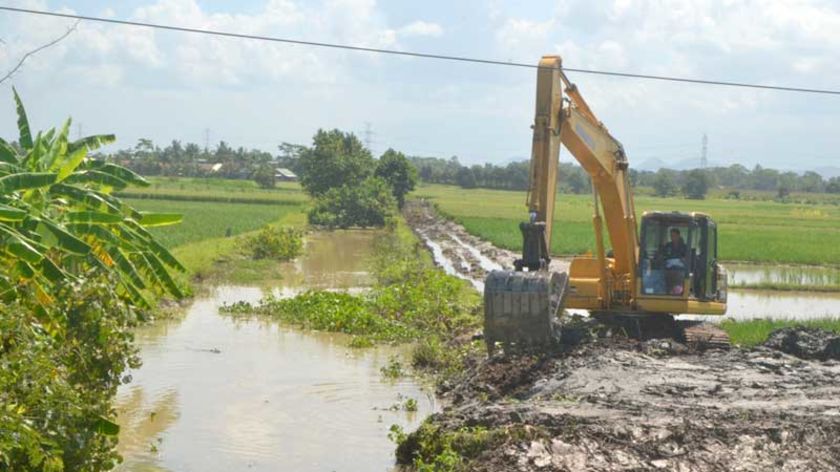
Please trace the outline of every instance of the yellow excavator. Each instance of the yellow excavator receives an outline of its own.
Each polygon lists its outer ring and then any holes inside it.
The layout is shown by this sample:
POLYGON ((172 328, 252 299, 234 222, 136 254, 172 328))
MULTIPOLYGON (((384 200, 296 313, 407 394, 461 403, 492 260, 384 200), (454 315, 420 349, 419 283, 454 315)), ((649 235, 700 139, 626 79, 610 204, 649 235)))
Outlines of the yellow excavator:
POLYGON ((702 343, 708 346, 727 346, 729 341, 726 333, 708 323, 674 321, 674 314, 724 315, 726 311, 726 270, 717 262, 717 226, 710 216, 697 212, 644 212, 638 228, 629 176, 628 159, 622 146, 598 119, 575 86, 564 74, 560 56, 544 56, 540 61, 537 76, 536 103, 527 205, 529 220, 520 224, 523 240, 523 257, 515 261, 514 271, 493 271, 486 277, 484 294, 485 308, 484 334, 489 354, 500 344, 506 349, 546 347, 559 340, 562 328, 560 320, 565 308, 585 310, 604 323, 617 324, 634 337, 660 336, 664 328, 668 335, 689 343, 702 343), (566 273, 550 271, 550 249, 556 192, 559 153, 561 142, 591 177, 594 209, 595 254, 574 256, 566 273), (612 250, 605 251, 604 223, 612 250))

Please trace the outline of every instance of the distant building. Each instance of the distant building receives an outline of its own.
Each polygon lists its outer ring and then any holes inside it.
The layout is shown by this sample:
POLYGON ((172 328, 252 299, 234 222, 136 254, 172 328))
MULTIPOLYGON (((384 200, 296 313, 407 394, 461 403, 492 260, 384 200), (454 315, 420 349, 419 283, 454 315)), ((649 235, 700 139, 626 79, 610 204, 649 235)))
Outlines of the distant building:
POLYGON ((275 178, 279 181, 297 181, 298 177, 295 173, 290 170, 286 168, 275 168, 275 178))
POLYGON ((223 163, 210 163, 206 162, 199 162, 197 167, 201 172, 206 174, 219 172, 218 171, 223 167, 223 163))

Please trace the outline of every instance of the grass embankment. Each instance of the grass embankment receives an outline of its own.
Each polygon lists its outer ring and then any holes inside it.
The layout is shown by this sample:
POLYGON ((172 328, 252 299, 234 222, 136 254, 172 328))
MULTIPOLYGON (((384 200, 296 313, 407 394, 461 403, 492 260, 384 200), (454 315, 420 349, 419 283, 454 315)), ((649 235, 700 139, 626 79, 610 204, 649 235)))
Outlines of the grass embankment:
POLYGON ((740 321, 726 320, 721 323, 721 327, 728 333, 733 344, 745 347, 752 347, 761 344, 766 341, 771 332, 786 327, 803 326, 809 328, 817 328, 836 333, 840 333, 840 319, 791 320, 777 320, 757 319, 759 320, 740 321))
POLYGON ((256 314, 269 317, 307 329, 346 333, 354 336, 351 345, 357 347, 369 346, 379 342, 416 342, 411 361, 415 367, 428 369, 445 376, 460 370, 464 356, 479 349, 476 343, 455 341, 478 329, 479 323, 480 297, 466 282, 443 272, 434 266, 429 255, 402 220, 384 232, 375 241, 375 258, 372 269, 376 282, 369 292, 357 295, 319 290, 308 291, 296 297, 285 299, 267 298, 257 306, 238 304, 227 307, 226 312, 233 314, 256 314))
MULTIPOLYGON (((836 244, 840 237, 840 206, 829 204, 789 204, 770 201, 748 201, 721 199, 694 200, 637 196, 635 202, 639 217, 644 211, 698 211, 710 214, 719 225, 719 252, 720 260, 821 265, 840 265, 840 245, 836 244)), ((468 231, 501 247, 517 250, 522 246, 517 224, 526 217, 525 192, 481 189, 464 189, 452 186, 424 185, 416 191, 416 196, 430 198, 443 214, 465 226, 468 231)), ((594 237, 591 225, 592 199, 589 195, 564 195, 558 195, 551 249, 553 253, 567 255, 594 251, 594 237)))
MULTIPOLYGON (((142 210, 179 213, 183 215, 182 224, 152 229, 153 233, 166 245, 186 268, 185 279, 218 281, 223 280, 230 283, 260 283, 282 279, 282 266, 270 259, 254 259, 246 254, 242 245, 243 239, 258 233, 261 228, 270 225, 303 228, 306 222, 305 209, 305 196, 297 184, 274 190, 261 190, 248 181, 220 181, 216 179, 207 184, 208 190, 220 201, 200 200, 174 200, 158 199, 130 200, 133 205, 142 210), (244 200, 260 198, 274 201, 276 204, 222 203, 232 195, 238 195, 244 200)), ((194 179, 164 179, 165 183, 156 187, 158 180, 153 178, 153 187, 169 192, 183 180, 185 191, 195 195, 204 190, 194 179)), ((185 286, 190 280, 181 280, 185 286)))

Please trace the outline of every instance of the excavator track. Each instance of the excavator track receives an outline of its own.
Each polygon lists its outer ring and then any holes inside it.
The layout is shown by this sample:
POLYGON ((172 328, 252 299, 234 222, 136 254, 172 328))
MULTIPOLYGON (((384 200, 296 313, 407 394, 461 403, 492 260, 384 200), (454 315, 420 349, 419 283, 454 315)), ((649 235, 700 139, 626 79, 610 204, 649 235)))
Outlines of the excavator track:
POLYGON ((620 330, 625 335, 633 339, 642 340, 670 338, 685 344, 689 347, 697 350, 720 349, 727 349, 731 347, 730 339, 727 333, 716 325, 712 323, 693 320, 675 320, 673 316, 661 314, 632 314, 594 313, 592 316, 605 326, 620 330))
POLYGON ((724 330, 712 323, 686 320, 679 320, 678 325, 679 332, 677 336, 690 347, 701 350, 712 349, 729 349, 731 346, 731 341, 728 334, 724 330))
POLYGON ((506 271, 493 271, 486 277, 484 296, 485 303, 484 336, 489 356, 493 355, 498 344, 507 352, 524 351, 534 349, 547 348, 559 339, 559 331, 557 327, 568 287, 568 275, 564 273, 542 271, 528 272, 506 271))

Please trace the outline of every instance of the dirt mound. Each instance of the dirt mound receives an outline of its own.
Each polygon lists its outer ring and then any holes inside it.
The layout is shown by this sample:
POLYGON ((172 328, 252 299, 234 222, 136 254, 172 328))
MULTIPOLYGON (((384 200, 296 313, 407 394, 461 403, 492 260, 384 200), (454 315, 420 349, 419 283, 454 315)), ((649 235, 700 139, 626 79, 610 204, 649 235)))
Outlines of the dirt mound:
POLYGON ((840 337, 835 333, 815 328, 809 328, 801 326, 779 329, 771 333, 764 346, 773 349, 804 359, 829 360, 828 359, 840 360, 840 337))
MULTIPOLYGON (((441 437, 477 427, 493 432, 484 447, 462 450, 468 470, 572 471, 665 470, 708 471, 739 470, 840 470, 840 445, 834 440, 840 432, 840 363, 803 360, 769 348, 693 351, 672 340, 637 341, 619 337, 604 338, 593 335, 573 349, 541 356, 513 356, 490 358, 473 367, 449 392, 450 406, 429 420, 441 437)), ((411 457, 412 451, 403 451, 405 457, 411 457)))

